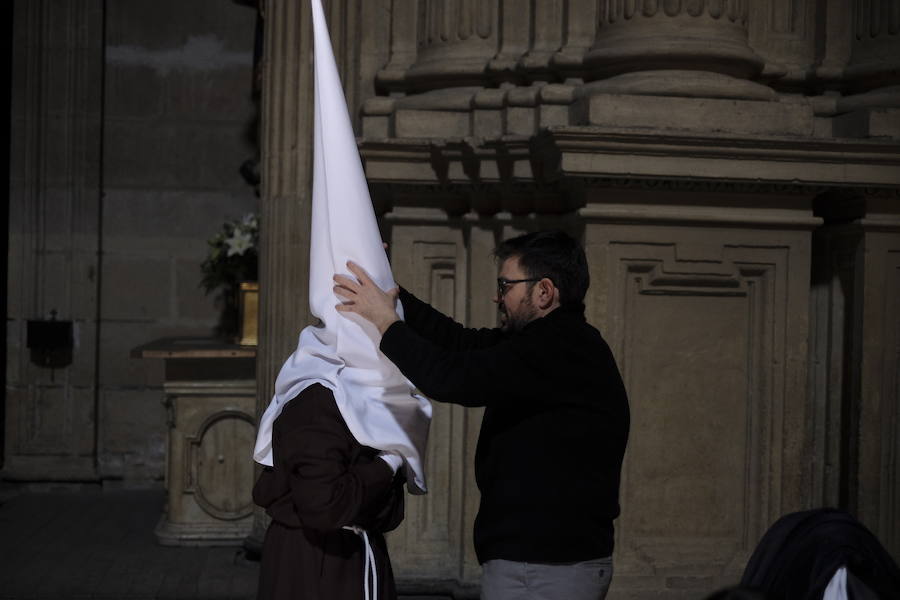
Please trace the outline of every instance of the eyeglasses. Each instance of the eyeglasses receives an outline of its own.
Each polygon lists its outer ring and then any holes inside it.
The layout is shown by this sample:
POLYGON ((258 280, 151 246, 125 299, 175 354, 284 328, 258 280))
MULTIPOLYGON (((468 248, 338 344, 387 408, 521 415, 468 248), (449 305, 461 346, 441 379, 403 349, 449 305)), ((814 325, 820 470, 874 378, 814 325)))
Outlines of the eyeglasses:
POLYGON ((503 298, 509 287, 515 284, 523 282, 535 282, 539 281, 544 278, 528 278, 524 279, 510 280, 501 277, 497 278, 498 292, 498 297, 503 298))

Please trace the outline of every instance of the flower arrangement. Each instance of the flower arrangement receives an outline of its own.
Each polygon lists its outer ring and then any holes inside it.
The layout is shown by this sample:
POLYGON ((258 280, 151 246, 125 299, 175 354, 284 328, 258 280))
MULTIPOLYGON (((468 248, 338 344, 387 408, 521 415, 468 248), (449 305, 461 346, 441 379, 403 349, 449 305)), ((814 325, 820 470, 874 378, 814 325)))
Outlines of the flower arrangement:
POLYGON ((225 221, 221 230, 207 241, 209 248, 206 258, 201 265, 202 277, 200 286, 207 295, 219 291, 216 302, 222 309, 221 319, 216 332, 229 338, 238 332, 238 287, 241 281, 256 281, 258 277, 259 220, 256 214, 250 212, 241 219, 225 221))

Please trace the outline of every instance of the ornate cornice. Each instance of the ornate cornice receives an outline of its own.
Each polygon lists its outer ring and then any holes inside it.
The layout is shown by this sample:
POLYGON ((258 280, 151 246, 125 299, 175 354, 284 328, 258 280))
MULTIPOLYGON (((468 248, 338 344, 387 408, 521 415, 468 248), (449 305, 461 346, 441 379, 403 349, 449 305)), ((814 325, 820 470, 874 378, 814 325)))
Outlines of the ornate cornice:
POLYGON ((629 130, 587 126, 547 128, 532 139, 532 150, 535 159, 544 161, 543 171, 546 178, 603 177, 638 179, 731 181, 771 186, 792 185, 816 188, 838 186, 884 188, 900 188, 900 142, 893 140, 822 139, 804 137, 776 136, 706 135, 672 132, 637 133, 629 130))
POLYGON ((669 191, 800 194, 816 195, 835 188, 896 197, 900 188, 900 143, 893 140, 814 139, 793 137, 645 133, 597 127, 562 127, 546 129, 536 136, 504 136, 493 139, 468 138, 359 140, 369 179, 376 184, 406 184, 423 190, 437 186, 443 189, 509 189, 510 185, 545 186, 567 189, 586 186, 624 187, 669 191))

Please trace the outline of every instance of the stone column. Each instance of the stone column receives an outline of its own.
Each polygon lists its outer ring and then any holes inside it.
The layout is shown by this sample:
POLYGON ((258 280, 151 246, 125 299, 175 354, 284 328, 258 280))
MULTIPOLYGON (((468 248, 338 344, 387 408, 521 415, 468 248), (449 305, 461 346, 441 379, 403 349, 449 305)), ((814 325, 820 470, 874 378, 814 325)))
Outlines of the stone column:
POLYGON ((519 60, 529 49, 529 32, 531 27, 532 13, 530 3, 517 2, 517 0, 501 0, 498 7, 500 14, 498 20, 499 43, 497 51, 488 64, 487 69, 495 81, 507 83, 515 79, 516 66, 519 60))
POLYGON ((900 560, 900 444, 900 313, 897 309, 897 300, 900 294, 900 197, 896 190, 869 193, 866 199, 866 215, 859 221, 862 243, 858 266, 862 277, 856 326, 859 333, 858 352, 853 361, 859 373, 858 438, 858 469, 854 502, 857 516, 879 539, 895 560, 900 560))
POLYGON ((565 43, 554 56, 551 60, 551 64, 564 79, 583 79, 583 59, 591 47, 595 39, 598 6, 596 0, 566 0, 565 5, 565 43))
POLYGON ((821 66, 822 57, 816 55, 817 36, 822 36, 825 27, 817 24, 817 16, 823 23, 826 18, 826 10, 823 3, 812 0, 759 0, 750 3, 748 16, 749 42, 752 49, 763 57, 766 62, 762 75, 766 82, 782 90, 790 89, 799 90, 808 89, 811 69, 821 66))
POLYGON ((598 14, 596 38, 593 46, 584 59, 588 79, 606 79, 601 89, 622 93, 732 97, 766 100, 768 88, 747 81, 760 73, 764 62, 748 45, 747 18, 748 12, 746 0, 601 0, 598 14))
POLYGON ((530 29, 531 44, 529 50, 518 62, 518 69, 525 77, 527 81, 553 81, 557 75, 551 67, 551 60, 563 44, 563 22, 565 17, 570 15, 565 15, 563 0, 545 0, 534 4, 534 10, 531 27, 522 32, 528 34, 530 29))
POLYGON ((838 506, 856 515, 875 535, 896 560, 900 555, 900 509, 896 499, 900 496, 900 464, 897 453, 900 436, 900 378, 900 314, 894 309, 900 290, 900 197, 896 190, 865 191, 860 189, 826 193, 819 200, 817 210, 827 221, 816 233, 817 243, 813 275, 814 321, 811 360, 813 396, 821 414, 816 420, 823 452, 816 455, 825 458, 819 505, 838 506))
POLYGON ((851 57, 844 76, 854 91, 866 91, 900 84, 900 11, 895 0, 855 0, 853 4, 853 32, 851 57))
POLYGON ((404 75, 408 90, 419 91, 452 87, 483 86, 485 78, 485 67, 498 50, 498 0, 421 0, 420 17, 418 32, 419 47, 416 61, 404 75))
MULTIPOLYGON (((309 3, 270 0, 265 3, 263 15, 265 20, 261 133, 261 174, 260 307, 259 342, 257 364, 257 418, 261 415, 273 396, 275 378, 285 359, 295 348, 299 331, 310 322, 308 295, 309 218, 311 202, 313 106, 312 30, 309 3)), ((257 508, 253 532, 246 545, 257 549, 261 543, 267 523, 265 513, 257 508)))
POLYGON ((388 62, 376 75, 375 82, 378 87, 392 93, 402 94, 405 89, 405 73, 416 60, 416 0, 393 0, 390 12, 390 54, 388 62))
POLYGON ((847 10, 849 19, 850 57, 840 79, 840 86, 845 95, 836 101, 835 112, 841 115, 835 120, 834 133, 843 137, 895 137, 900 135, 900 10, 895 2, 888 0, 855 0, 847 10))

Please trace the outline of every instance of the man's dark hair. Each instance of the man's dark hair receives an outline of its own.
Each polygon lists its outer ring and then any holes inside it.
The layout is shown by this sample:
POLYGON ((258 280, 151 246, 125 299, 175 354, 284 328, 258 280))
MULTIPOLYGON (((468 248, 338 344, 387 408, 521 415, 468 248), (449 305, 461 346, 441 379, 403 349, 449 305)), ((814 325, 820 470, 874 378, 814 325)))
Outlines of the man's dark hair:
POLYGON ((543 231, 526 234, 503 241, 495 249, 494 254, 500 263, 510 258, 517 258, 521 267, 528 278, 550 278, 560 292, 560 302, 562 306, 578 306, 582 304, 589 285, 589 274, 585 253, 579 242, 569 235, 561 231, 543 231))

